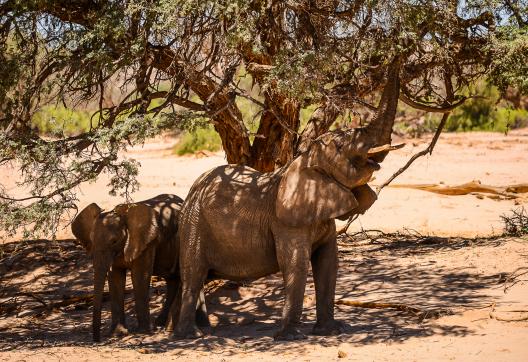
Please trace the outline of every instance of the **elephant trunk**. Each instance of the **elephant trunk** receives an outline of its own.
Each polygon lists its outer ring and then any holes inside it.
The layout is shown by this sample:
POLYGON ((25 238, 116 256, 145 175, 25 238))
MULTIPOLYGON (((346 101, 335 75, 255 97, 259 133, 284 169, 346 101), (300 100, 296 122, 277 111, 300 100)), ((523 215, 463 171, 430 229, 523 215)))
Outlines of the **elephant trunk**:
MULTIPOLYGON (((392 129, 394 124, 400 91, 400 82, 399 78, 400 62, 399 58, 396 58, 389 67, 387 82, 385 86, 375 116, 366 128, 366 142, 372 147, 390 144, 392 129)), ((385 153, 379 155, 375 161, 381 162, 387 154, 385 153)))
POLYGON ((94 301, 93 305, 92 328, 93 339, 96 343, 100 341, 101 319, 102 304, 104 288, 107 276, 110 268, 111 262, 111 257, 105 257, 101 258, 95 257, 94 260, 94 301))

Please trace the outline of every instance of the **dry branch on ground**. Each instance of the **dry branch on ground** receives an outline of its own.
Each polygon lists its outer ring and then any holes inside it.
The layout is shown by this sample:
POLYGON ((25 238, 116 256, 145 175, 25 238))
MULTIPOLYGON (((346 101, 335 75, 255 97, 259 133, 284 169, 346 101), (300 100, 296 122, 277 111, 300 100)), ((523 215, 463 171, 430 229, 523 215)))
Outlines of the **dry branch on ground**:
POLYGON ((493 186, 481 184, 480 180, 475 180, 470 182, 459 185, 452 186, 448 186, 437 184, 402 184, 390 185, 391 188, 405 188, 414 189, 431 192, 444 195, 453 196, 466 195, 470 194, 479 196, 480 195, 495 199, 499 198, 512 199, 519 198, 523 194, 528 193, 528 184, 521 184, 506 186, 493 186))
POLYGON ((440 309, 428 310, 415 307, 404 304, 394 303, 366 302, 355 301, 344 299, 339 299, 335 301, 335 304, 340 305, 344 305, 354 307, 364 308, 379 309, 392 309, 404 312, 410 313, 417 316, 421 319, 437 318, 442 316, 449 315, 453 313, 450 309, 440 309))
MULTIPOLYGON (((62 300, 50 303, 45 301, 43 298, 36 295, 38 293, 31 293, 21 292, 23 293, 18 293, 9 299, 1 303, 0 304, 0 315, 8 315, 14 313, 18 313, 22 310, 32 310, 36 312, 48 311, 73 305, 84 305, 92 303, 94 296, 92 293, 69 297, 64 297, 62 300), (31 300, 36 301, 41 304, 27 309, 23 306, 31 301, 31 300)), ((109 293, 104 293, 105 300, 109 297, 109 293)))

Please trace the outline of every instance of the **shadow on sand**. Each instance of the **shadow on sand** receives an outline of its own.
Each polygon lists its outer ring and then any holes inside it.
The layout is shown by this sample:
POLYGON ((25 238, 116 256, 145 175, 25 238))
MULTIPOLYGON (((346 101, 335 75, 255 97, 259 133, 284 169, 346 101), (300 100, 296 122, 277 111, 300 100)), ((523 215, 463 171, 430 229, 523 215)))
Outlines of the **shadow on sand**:
MULTIPOLYGON (((429 320, 424 321, 411 314, 390 309, 368 309, 336 305, 336 317, 349 324, 348 332, 339 336, 324 337, 310 336, 303 341, 275 343, 272 337, 280 317, 282 302, 282 280, 280 275, 274 275, 246 284, 225 283, 206 296, 213 327, 207 337, 196 340, 175 341, 164 332, 147 336, 131 334, 122 338, 106 338, 101 344, 119 348, 141 348, 152 354, 172 350, 176 356, 187 348, 230 355, 242 351, 301 352, 311 344, 330 346, 342 343, 363 344, 400 342, 407 339, 434 335, 465 336, 476 332, 462 326, 444 326, 429 320)), ((501 282, 501 274, 482 275, 469 268, 436 266, 436 259, 465 248, 498 247, 504 241, 500 238, 488 239, 441 238, 397 234, 387 235, 383 234, 369 235, 340 238, 340 265, 336 297, 360 301, 379 301, 401 303, 428 309, 441 308, 469 308, 481 306, 491 299, 487 292, 501 282)), ((89 301, 52 309, 53 302, 91 293, 92 280, 91 261, 82 248, 69 239, 55 241, 35 240, 0 245, 0 351, 22 348, 35 350, 51 346, 91 346, 91 309, 89 301)), ((310 276, 307 285, 303 318, 305 333, 309 334, 315 319, 315 300, 313 283, 310 276)), ((152 315, 155 316, 161 305, 164 285, 155 281, 152 292, 152 315)), ((127 311, 130 326, 135 324, 130 282, 128 280, 127 311)), ((109 322, 109 306, 106 302, 103 320, 107 329, 109 322)))

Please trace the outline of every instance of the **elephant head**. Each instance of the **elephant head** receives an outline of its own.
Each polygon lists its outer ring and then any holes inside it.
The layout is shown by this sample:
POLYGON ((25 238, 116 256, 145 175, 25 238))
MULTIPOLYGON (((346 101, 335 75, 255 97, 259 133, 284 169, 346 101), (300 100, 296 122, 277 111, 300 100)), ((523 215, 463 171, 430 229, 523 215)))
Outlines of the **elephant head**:
POLYGON ((376 113, 368 126, 354 129, 342 129, 326 133, 314 141, 308 151, 301 154, 287 167, 280 182, 275 209, 277 217, 292 226, 307 225, 320 221, 337 218, 343 218, 353 213, 363 213, 376 199, 376 195, 366 184, 371 179, 373 172, 380 168, 379 163, 385 158, 389 151, 399 148, 391 146, 391 135, 395 117, 400 89, 399 80, 399 62, 397 58, 390 67, 387 81, 376 113))
POLYGON ((111 266, 117 258, 124 257, 124 261, 130 263, 140 255, 145 248, 155 240, 157 235, 155 224, 154 212, 150 207, 139 204, 126 204, 120 205, 110 212, 103 212, 97 204, 91 203, 72 221, 72 231, 83 247, 92 255, 94 268, 94 301, 92 326, 93 330, 93 340, 100 341, 100 335, 102 300, 105 282, 111 266))
POLYGON ((159 228, 157 223, 156 214, 152 207, 142 204, 134 204, 130 205, 121 205, 115 208, 117 213, 124 216, 125 218, 129 233, 128 238, 124 247, 124 256, 125 262, 129 263, 138 258, 146 248, 154 243, 158 239, 159 233, 159 228))

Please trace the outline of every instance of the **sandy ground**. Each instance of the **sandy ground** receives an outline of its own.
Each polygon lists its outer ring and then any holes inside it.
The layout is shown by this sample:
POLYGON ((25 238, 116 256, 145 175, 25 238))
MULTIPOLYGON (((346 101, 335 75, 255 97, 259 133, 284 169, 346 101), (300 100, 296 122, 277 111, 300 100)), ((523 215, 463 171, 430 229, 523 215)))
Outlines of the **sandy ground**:
MULTIPOLYGON (((422 191, 389 187, 383 190, 377 203, 349 229, 352 234, 362 229, 375 229, 399 234, 360 233, 340 240, 340 267, 336 299, 365 302, 400 303, 431 313, 410 313, 389 308, 375 309, 336 305, 336 316, 349 324, 347 334, 331 337, 308 336, 304 341, 276 343, 271 338, 280 316, 282 285, 280 274, 248 284, 228 284, 213 289, 208 293, 207 300, 213 326, 208 337, 194 341, 174 341, 162 332, 147 336, 132 334, 122 338, 108 338, 100 344, 90 343, 90 303, 81 303, 50 309, 51 303, 91 292, 91 265, 83 250, 75 245, 67 228, 61 231, 57 244, 42 239, 3 245, 0 268, 0 306, 15 305, 17 309, 0 315, 0 360, 40 361, 61 360, 199 360, 403 360, 528 361, 528 321, 503 321, 528 318, 528 273, 528 239, 522 238, 486 237, 502 233, 501 215, 526 204, 526 197, 508 200, 494 200, 480 195, 444 196, 422 191), (439 312, 441 318, 422 318, 439 312)), ((508 135, 481 133, 443 135, 433 155, 418 160, 395 184, 434 184, 456 185, 476 179, 487 185, 504 186, 528 182, 528 130, 519 130, 508 135)), ((206 157, 174 157, 170 151, 173 139, 161 139, 148 144, 142 149, 133 149, 126 156, 138 159, 142 165, 140 177, 141 190, 132 196, 137 200, 168 192, 184 197, 195 179, 203 172, 225 162, 222 153, 206 157)), ((381 183, 406 162, 410 155, 425 147, 425 140, 405 140, 407 147, 391 154, 385 161, 373 184, 381 183)), ((93 201, 108 209, 122 200, 107 195, 105 188, 107 181, 102 178, 96 183, 81 186, 80 208, 93 201)), ((309 281, 306 294, 304 319, 306 333, 313 327, 315 313, 313 283, 309 281)), ((152 304, 155 313, 161 306, 163 285, 157 281, 154 285, 152 304)), ((11 188, 16 176, 8 170, 0 170, 0 181, 11 188)), ((134 325, 132 297, 129 292, 127 307, 130 325, 134 325)))

